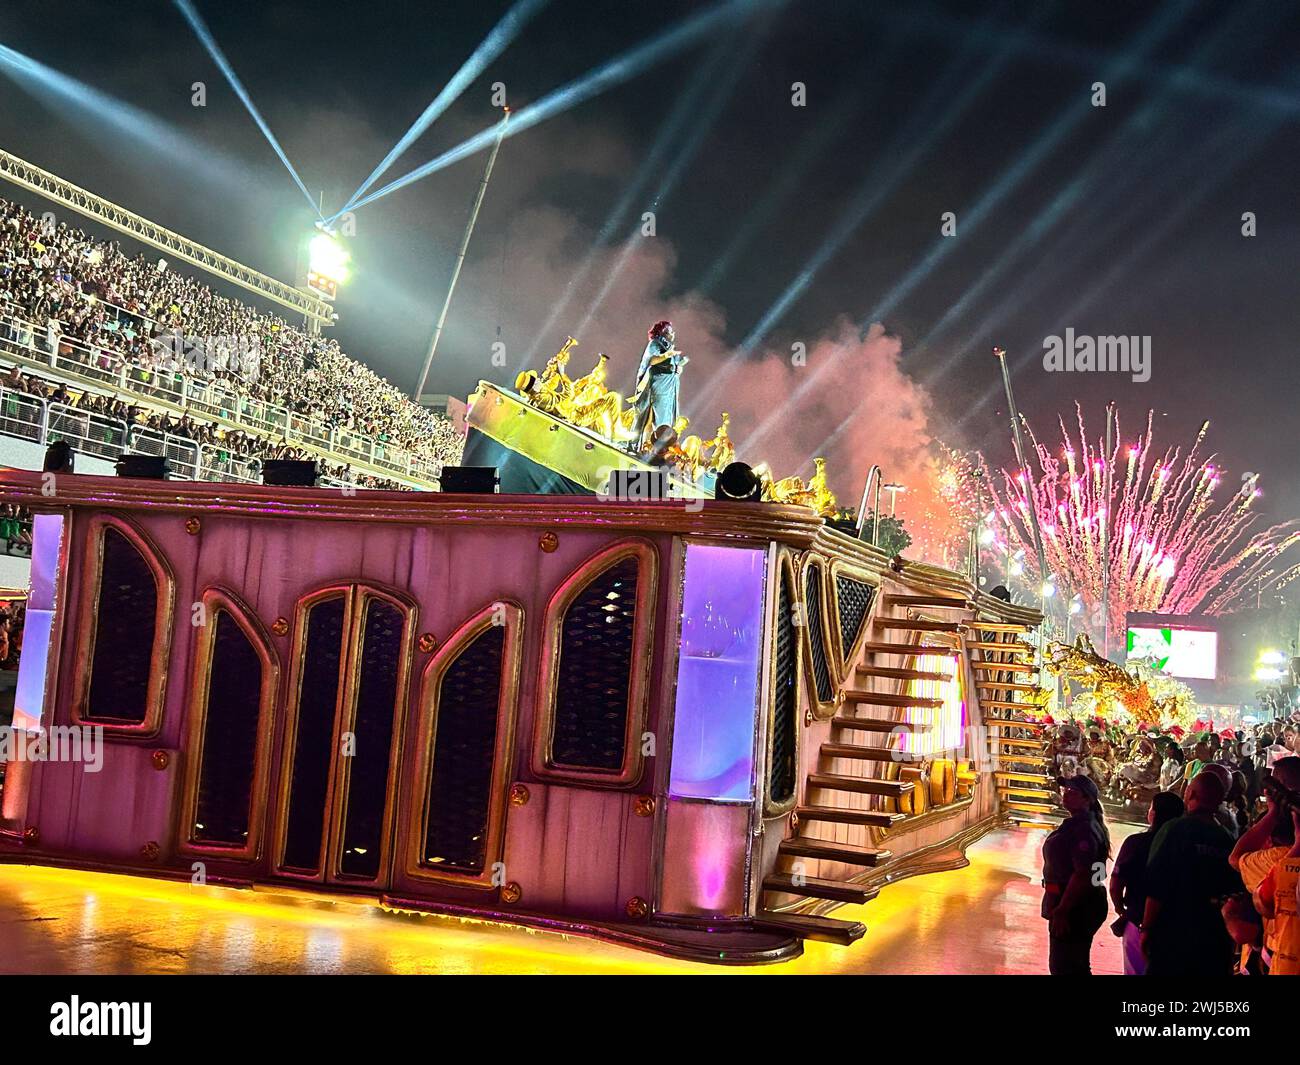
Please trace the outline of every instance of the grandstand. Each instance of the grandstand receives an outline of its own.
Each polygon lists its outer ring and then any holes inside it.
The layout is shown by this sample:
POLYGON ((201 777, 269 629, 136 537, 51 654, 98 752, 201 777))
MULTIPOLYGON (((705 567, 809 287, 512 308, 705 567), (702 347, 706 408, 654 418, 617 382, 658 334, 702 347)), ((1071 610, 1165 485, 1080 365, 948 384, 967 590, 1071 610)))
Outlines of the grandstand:
POLYGON ((178 478, 238 482, 259 482, 262 459, 311 458, 321 463, 323 485, 435 490, 442 466, 458 462, 462 442, 449 420, 419 405, 328 340, 218 292, 159 260, 125 253, 116 242, 102 241, 64 223, 53 225, 12 202, 0 199, 0 368, 0 434, 43 445, 62 438, 83 454, 109 460, 128 453, 165 455, 178 478))

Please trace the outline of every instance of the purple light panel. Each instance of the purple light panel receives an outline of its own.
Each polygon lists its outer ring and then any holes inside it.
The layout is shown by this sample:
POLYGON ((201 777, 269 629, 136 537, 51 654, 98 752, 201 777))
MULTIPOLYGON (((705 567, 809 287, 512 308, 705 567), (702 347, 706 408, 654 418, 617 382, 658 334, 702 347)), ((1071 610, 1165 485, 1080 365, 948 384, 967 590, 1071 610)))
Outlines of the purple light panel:
POLYGON ((671 797, 747 802, 753 799, 753 773, 763 629, 765 558, 764 550, 689 543, 686 548, 685 570, 670 783, 671 797))
POLYGON ((23 648, 19 663, 13 722, 14 729, 36 730, 41 727, 46 697, 47 667, 51 649, 60 551, 63 529, 63 517, 56 514, 38 514, 33 517, 33 535, 30 588, 25 618, 23 648))

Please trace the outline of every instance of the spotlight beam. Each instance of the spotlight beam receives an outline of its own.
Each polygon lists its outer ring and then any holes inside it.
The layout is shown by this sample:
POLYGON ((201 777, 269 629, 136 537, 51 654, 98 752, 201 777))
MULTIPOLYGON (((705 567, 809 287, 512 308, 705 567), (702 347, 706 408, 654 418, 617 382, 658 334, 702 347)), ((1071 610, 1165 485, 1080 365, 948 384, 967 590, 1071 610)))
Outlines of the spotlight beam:
MULTIPOLYGON (((1171 130, 1163 119, 1163 109, 1172 103, 1176 93, 1172 85, 1162 84, 1156 97, 1128 118, 1100 152, 1093 155, 1084 168, 992 263, 983 264, 979 278, 963 293, 930 331, 913 346, 918 353, 946 334, 1003 275, 1039 243, 1088 194, 1087 204, 1095 216, 1075 223, 1071 230, 1080 232, 1079 240, 1069 235, 1059 239, 1050 265, 1060 274, 1064 265, 1060 249, 1068 249, 1070 264, 1083 257, 1083 249, 1109 246, 1106 231, 1114 228, 1114 217, 1134 206, 1130 190, 1139 183, 1132 171, 1133 159, 1159 159, 1159 150, 1149 137, 1150 126, 1159 126, 1163 142, 1174 144, 1182 131, 1171 130), (1114 163, 1126 180, 1113 180, 1104 170, 1114 163)), ((1189 62, 1196 67, 1219 62, 1219 53, 1235 46, 1239 29, 1256 23, 1260 4, 1237 7, 1214 31, 1213 37, 1200 42, 1189 62)), ((1154 164, 1150 181, 1143 179, 1141 187, 1163 189, 1150 197, 1160 203, 1168 202, 1164 188, 1181 189, 1181 176, 1169 172, 1163 161, 1154 164)), ((1019 291, 1004 296, 995 315, 988 316, 974 334, 981 335, 1014 303, 1023 302, 1019 291)), ((954 353, 926 375, 929 387, 961 357, 971 340, 954 348, 954 353)), ((1041 284, 1046 273, 1039 264, 1028 276, 1030 284, 1041 284)))
POLYGON ((89 136, 102 137, 110 130, 113 137, 126 137, 143 147, 166 156, 188 171, 228 187, 246 186, 246 168, 198 143, 176 127, 120 99, 73 78, 5 45, 0 44, 0 69, 39 102, 67 105, 69 118, 83 126, 89 136))
MULTIPOLYGON (((663 173, 649 204, 656 212, 674 188, 730 100, 736 84, 760 43, 761 37, 755 33, 738 52, 733 42, 716 49, 707 66, 714 69, 707 82, 713 90, 702 108, 695 112, 693 126, 685 142, 681 144, 669 167, 663 173), (729 55, 732 62, 724 63, 729 55)), ((629 261, 646 238, 639 229, 624 244, 612 268, 607 271, 602 287, 579 326, 577 336, 584 332, 625 270, 629 261)))
MULTIPOLYGON (((1089 97, 1083 96, 1067 108, 1003 173, 972 207, 959 213, 959 223, 966 235, 981 224, 1043 163, 1049 158, 1093 110, 1089 97)), ((1126 53, 1114 57, 1098 78, 1108 84, 1122 83, 1130 79, 1131 73, 1165 37, 1176 29, 1195 5, 1194 0, 1180 0, 1175 4, 1168 4, 1151 19, 1126 53)), ((884 296, 860 323, 860 330, 880 321, 937 268, 956 246, 956 238, 941 237, 925 256, 884 296)), ((827 362, 810 372, 779 411, 772 413, 738 445, 738 452, 745 452, 817 386, 831 364, 827 362)))
POLYGON ((583 285, 595 266, 599 251, 609 244, 622 225, 626 215, 639 198, 653 175, 661 169, 670 151, 676 147, 682 134, 694 116, 713 73, 713 64, 706 62, 697 66, 685 88, 678 96, 667 118, 662 124, 643 161, 613 208, 607 215, 596 241, 588 251, 540 330, 535 333, 532 345, 522 356, 515 372, 531 364, 535 358, 540 344, 545 343, 555 325, 566 311, 575 292, 583 285))
MULTIPOLYGON (((687 19, 643 44, 603 64, 594 71, 548 94, 540 100, 513 114, 508 137, 512 137, 558 114, 563 113, 650 69, 682 48, 695 44, 727 23, 762 10, 780 6, 786 0, 725 0, 687 19)), ((495 124, 410 172, 362 198, 352 205, 355 210, 441 170, 490 146, 496 135, 495 124)))
POLYGON ((190 0, 172 0, 189 24, 240 100, 288 171, 316 215, 323 218, 316 202, 253 102, 250 96, 199 14, 190 0))
MULTIPOLYGON (((1013 52, 1009 46, 991 61, 966 48, 931 88, 921 105, 880 154, 882 158, 895 160, 883 174, 874 168, 861 184, 849 206, 838 217, 827 238, 708 383, 691 401, 687 413, 692 416, 711 400, 747 356, 807 290, 823 267, 840 251, 854 233, 894 191, 948 133, 998 75, 1013 52), (973 68, 978 72, 972 81, 970 75, 973 68)), ((1048 10, 1046 6, 1039 9, 1039 18, 1048 10)))
POLYGON ((365 180, 349 198, 342 210, 347 211, 389 168, 451 105, 515 39, 527 24, 551 0, 518 0, 499 22, 365 180))

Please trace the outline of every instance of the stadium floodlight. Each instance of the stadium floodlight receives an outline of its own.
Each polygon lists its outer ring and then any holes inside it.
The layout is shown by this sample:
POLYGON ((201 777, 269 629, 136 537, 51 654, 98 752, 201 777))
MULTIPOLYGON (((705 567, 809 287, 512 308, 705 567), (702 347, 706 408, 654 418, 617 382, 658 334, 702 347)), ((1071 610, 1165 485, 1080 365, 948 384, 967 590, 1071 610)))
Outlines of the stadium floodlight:
POLYGON ((1254 676, 1256 680, 1263 682, 1268 682, 1280 680, 1284 676, 1283 671, 1275 667, 1261 666, 1255 670, 1254 676))
POLYGON ((335 300, 339 286, 348 280, 350 255, 339 239, 327 231, 318 227, 318 231, 308 241, 306 287, 328 300, 335 300))
POLYGON ((1287 660, 1285 655, 1281 652, 1276 650, 1268 650, 1261 653, 1258 660, 1261 665, 1276 666, 1283 664, 1287 660))

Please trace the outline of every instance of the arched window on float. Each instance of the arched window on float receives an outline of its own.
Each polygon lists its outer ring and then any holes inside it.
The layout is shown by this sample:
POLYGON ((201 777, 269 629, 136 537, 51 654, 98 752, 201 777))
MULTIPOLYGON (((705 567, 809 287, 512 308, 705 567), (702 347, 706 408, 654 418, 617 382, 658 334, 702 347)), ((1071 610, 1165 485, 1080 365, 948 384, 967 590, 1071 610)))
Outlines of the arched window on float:
POLYGON ((641 738, 646 718, 653 642, 657 576, 656 550, 646 542, 630 541, 612 545, 587 560, 564 581, 552 597, 544 617, 539 689, 540 709, 535 727, 533 767, 538 776, 608 787, 629 786, 640 778, 643 762, 641 738))
POLYGON ((201 623, 196 627, 188 713, 188 726, 179 847, 182 852, 251 860, 258 856, 268 786, 274 706, 278 690, 279 662, 260 620, 235 596, 219 588, 208 588, 201 598, 201 623))
POLYGON ((417 745, 415 783, 407 821, 413 826, 406 858, 407 873, 413 877, 483 888, 493 888, 493 865, 501 860, 520 675, 523 611, 515 602, 496 602, 484 608, 453 634, 426 666, 421 690, 419 722, 414 734, 417 745))
POLYGON ((340 584, 304 596, 297 604, 276 818, 273 864, 281 875, 310 880, 382 882, 389 868, 404 712, 416 610, 408 598, 363 584, 340 584))
POLYGON ((125 519, 100 514, 92 518, 87 527, 77 646, 80 659, 77 669, 72 714, 74 724, 102 726, 108 734, 150 736, 158 732, 161 722, 174 616, 175 580, 165 559, 144 532, 125 519))

